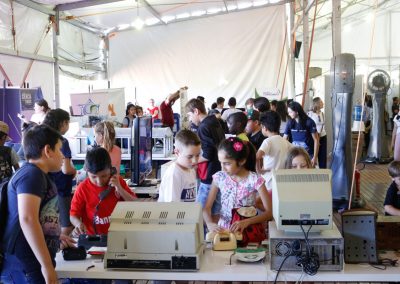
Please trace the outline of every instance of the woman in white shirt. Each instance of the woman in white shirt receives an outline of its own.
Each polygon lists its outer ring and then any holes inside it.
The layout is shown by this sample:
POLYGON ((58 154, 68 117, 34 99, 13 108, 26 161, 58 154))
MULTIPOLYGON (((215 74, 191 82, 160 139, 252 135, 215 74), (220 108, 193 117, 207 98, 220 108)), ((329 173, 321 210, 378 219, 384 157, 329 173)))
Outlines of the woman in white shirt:
POLYGON ((38 124, 41 124, 45 117, 47 113, 50 109, 46 100, 45 99, 41 99, 37 101, 36 100, 34 107, 35 113, 31 116, 30 121, 34 122, 38 124))
POLYGON ((395 115, 393 119, 394 125, 392 136, 392 139, 391 146, 394 151, 394 160, 396 161, 400 161, 400 117, 399 113, 395 115))
POLYGON ((319 135, 319 141, 320 143, 318 155, 318 160, 319 168, 327 168, 327 139, 325 127, 325 117, 323 111, 322 113, 322 109, 324 105, 323 101, 318 97, 313 98, 313 103, 311 111, 308 112, 308 116, 313 119, 316 125, 317 131, 319 135))

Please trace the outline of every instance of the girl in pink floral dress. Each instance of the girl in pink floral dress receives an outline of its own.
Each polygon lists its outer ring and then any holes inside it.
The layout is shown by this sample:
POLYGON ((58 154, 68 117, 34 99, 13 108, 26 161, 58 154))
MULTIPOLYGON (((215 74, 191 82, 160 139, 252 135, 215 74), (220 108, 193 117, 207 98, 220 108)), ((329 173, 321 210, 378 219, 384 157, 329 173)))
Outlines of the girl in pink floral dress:
POLYGON ((265 222, 272 219, 272 209, 271 200, 267 192, 264 179, 255 172, 255 150, 251 149, 252 145, 248 142, 245 142, 238 138, 231 137, 221 142, 218 148, 218 156, 222 170, 213 175, 213 181, 205 207, 203 209, 203 215, 209 231, 215 231, 219 232, 228 230, 232 232, 241 232, 248 226, 252 224, 265 222), (265 211, 253 217, 235 222, 231 226, 232 213, 232 209, 247 206, 255 206, 257 195, 261 198, 265 211), (218 191, 221 191, 221 201, 222 207, 218 224, 215 223, 211 217, 211 209, 218 191))

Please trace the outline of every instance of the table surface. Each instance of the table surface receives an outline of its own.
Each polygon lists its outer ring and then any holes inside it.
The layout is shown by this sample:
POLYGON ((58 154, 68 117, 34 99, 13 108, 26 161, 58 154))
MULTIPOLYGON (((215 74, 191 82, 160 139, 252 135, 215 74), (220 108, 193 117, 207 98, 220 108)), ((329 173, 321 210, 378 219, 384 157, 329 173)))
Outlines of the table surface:
MULTIPOLYGON (((57 273, 60 278, 124 279, 150 280, 187 280, 191 281, 195 280, 202 281, 274 281, 277 271, 270 271, 269 261, 254 263, 242 263, 236 260, 234 255, 232 258, 232 265, 228 264, 232 252, 218 252, 207 249, 201 259, 200 270, 195 272, 155 271, 131 271, 109 270, 104 269, 104 265, 101 258, 89 256, 86 260, 78 261, 64 261, 60 252, 56 259, 57 265, 56 269, 57 273), (94 266, 87 271, 87 267, 94 265, 94 266)), ((334 281, 339 282, 343 281, 378 282, 399 281, 400 277, 400 267, 387 267, 385 271, 374 268, 368 264, 345 264, 343 271, 319 272, 313 276, 304 275, 299 271, 287 272, 289 271, 280 272, 278 281, 297 281, 301 278, 305 281, 331 282, 334 281)))

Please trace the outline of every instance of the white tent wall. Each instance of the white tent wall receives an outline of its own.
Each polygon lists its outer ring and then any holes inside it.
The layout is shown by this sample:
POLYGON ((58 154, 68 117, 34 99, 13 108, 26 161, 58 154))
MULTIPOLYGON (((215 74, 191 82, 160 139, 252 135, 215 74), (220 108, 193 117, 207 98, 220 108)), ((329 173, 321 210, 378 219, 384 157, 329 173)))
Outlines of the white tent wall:
MULTIPOLYGON (((356 58, 356 74, 363 75, 365 81, 369 73, 376 69, 382 69, 388 72, 392 80, 392 90, 391 95, 399 96, 399 76, 400 54, 400 39, 397 35, 400 24, 400 12, 385 12, 377 15, 375 22, 375 30, 372 48, 370 53, 372 33, 372 21, 366 21, 367 17, 360 17, 359 21, 348 23, 342 23, 342 53, 353 53, 356 58)), ((310 66, 321 67, 323 75, 329 74, 332 55, 332 47, 331 30, 329 26, 326 31, 317 30, 314 41, 310 66)), ((303 54, 301 50, 299 64, 296 64, 296 94, 302 93, 304 76, 303 65, 303 54)))
POLYGON ((200 95, 204 96, 208 107, 215 101, 218 96, 222 96, 227 99, 232 96, 236 97, 239 106, 243 107, 247 97, 254 97, 255 87, 259 93, 275 88, 277 78, 281 52, 285 31, 285 7, 282 5, 205 18, 150 28, 137 31, 121 32, 114 37, 110 38, 110 58, 109 69, 112 87, 126 87, 126 101, 135 101, 134 94, 135 86, 137 91, 137 104, 146 105, 149 98, 154 98, 158 104, 170 93, 185 85, 189 86, 188 94, 190 98, 200 95))
MULTIPOLYGON (((10 1, 0 0, 0 48, 11 52, 18 51, 18 52, 34 54, 35 51, 41 39, 44 38, 37 55, 52 57, 52 32, 51 29, 45 38, 44 36, 46 27, 48 23, 48 16, 44 14, 28 8, 24 6, 14 3, 14 13, 16 36, 16 48, 14 51, 14 46, 12 32, 12 22, 10 1)), ((32 66, 26 80, 30 87, 41 87, 45 99, 49 102, 50 106, 54 106, 54 87, 53 64, 48 62, 39 61, 35 61, 32 66)), ((13 56, 4 55, 0 54, 0 62, 14 86, 20 86, 23 82, 23 78, 31 60, 24 58, 13 56)), ((2 83, 5 78, 0 72, 0 79, 2 83)))

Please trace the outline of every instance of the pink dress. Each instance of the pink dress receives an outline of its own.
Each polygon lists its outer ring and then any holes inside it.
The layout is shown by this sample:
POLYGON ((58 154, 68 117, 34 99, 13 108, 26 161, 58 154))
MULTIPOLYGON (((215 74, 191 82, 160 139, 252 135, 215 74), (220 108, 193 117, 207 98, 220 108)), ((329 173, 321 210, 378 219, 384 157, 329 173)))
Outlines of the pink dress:
POLYGON ((263 177, 254 172, 250 172, 246 178, 241 180, 237 182, 231 178, 228 174, 222 171, 219 171, 213 175, 213 182, 219 189, 221 193, 221 207, 220 218, 218 225, 224 228, 229 228, 232 217, 232 208, 239 208, 245 206, 255 206, 256 202, 256 198, 258 194, 258 191, 265 182, 263 177))

